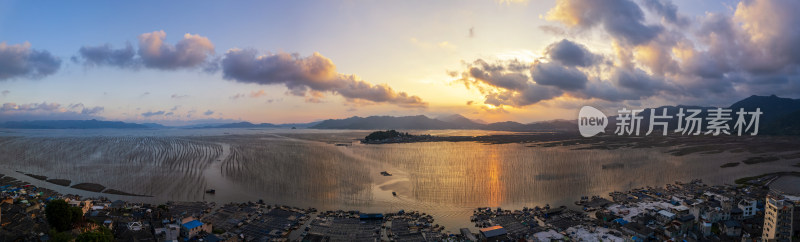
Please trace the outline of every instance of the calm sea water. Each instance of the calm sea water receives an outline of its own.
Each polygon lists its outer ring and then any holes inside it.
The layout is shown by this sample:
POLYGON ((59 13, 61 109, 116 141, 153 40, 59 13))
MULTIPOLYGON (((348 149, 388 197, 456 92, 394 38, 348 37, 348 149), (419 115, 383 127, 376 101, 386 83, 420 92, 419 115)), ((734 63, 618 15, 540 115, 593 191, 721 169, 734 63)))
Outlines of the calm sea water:
MULTIPOLYGON (((35 184, 64 192, 150 202, 177 201, 201 201, 234 202, 263 200, 268 203, 332 210, 338 209, 371 212, 394 212, 400 210, 415 210, 432 214, 439 223, 454 231, 461 227, 472 227, 468 218, 476 207, 501 207, 510 209, 549 205, 568 205, 585 195, 606 195, 610 192, 646 186, 656 186, 699 178, 711 184, 733 183, 736 178, 783 170, 792 165, 791 160, 721 169, 719 165, 744 159, 747 155, 724 152, 717 154, 673 156, 664 152, 670 148, 602 150, 574 150, 578 146, 556 147, 529 147, 525 144, 486 144, 471 142, 442 142, 374 145, 362 145, 353 140, 367 135, 367 131, 332 130, 241 129, 207 129, 191 130, 171 129, 164 130, 0 130, 0 172, 35 184), (148 195, 153 197, 126 197, 87 192, 35 180, 16 171, 69 180, 74 184, 87 182, 130 193, 148 195), (204 194, 204 189, 216 189, 215 195, 204 194), (388 171, 393 176, 381 176, 380 171, 388 171)), ((424 132, 436 135, 478 135, 503 132, 447 130, 424 132)))

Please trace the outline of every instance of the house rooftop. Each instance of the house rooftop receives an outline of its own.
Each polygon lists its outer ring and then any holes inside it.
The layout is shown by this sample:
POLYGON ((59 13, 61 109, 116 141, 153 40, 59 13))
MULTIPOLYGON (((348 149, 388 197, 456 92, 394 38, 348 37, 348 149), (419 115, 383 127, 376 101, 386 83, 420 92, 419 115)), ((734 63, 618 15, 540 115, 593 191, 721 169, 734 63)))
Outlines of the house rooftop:
POLYGON ((185 228, 190 230, 201 226, 204 224, 198 220, 193 220, 183 224, 182 226, 185 228))
POLYGON ((726 220, 724 223, 724 224, 726 227, 730 227, 734 228, 737 227, 741 227, 741 225, 738 221, 732 220, 726 220))
POLYGON ((497 225, 499 226, 494 226, 481 229, 480 230, 484 237, 489 238, 505 235, 507 233, 506 229, 501 226, 497 225))

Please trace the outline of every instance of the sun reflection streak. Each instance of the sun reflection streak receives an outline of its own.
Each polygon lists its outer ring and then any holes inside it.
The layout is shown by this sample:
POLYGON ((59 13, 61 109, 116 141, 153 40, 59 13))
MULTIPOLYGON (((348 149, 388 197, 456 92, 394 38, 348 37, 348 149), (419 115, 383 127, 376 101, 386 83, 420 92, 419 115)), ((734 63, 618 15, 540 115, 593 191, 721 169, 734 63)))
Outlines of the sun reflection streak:
POLYGON ((487 172, 488 180, 487 184, 488 198, 487 204, 491 207, 495 207, 499 206, 502 201, 503 197, 503 185, 500 179, 500 174, 502 171, 499 157, 496 149, 488 149, 490 153, 489 156, 489 162, 487 172))

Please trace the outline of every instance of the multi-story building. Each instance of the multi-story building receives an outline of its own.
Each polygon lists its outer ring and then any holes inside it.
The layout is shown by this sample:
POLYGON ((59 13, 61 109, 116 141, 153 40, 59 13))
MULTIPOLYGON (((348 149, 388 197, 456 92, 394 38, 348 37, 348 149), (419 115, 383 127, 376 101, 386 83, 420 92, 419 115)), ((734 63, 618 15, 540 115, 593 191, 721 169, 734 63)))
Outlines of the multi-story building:
POLYGON ((793 234, 793 219, 796 201, 790 200, 781 195, 773 194, 769 194, 766 199, 764 224, 762 236, 764 241, 791 241, 793 234))
POLYGON ((758 210, 757 206, 757 202, 755 199, 751 199, 747 198, 749 199, 745 199, 741 200, 738 204, 738 206, 743 212, 744 219, 745 218, 749 218, 755 215, 758 210))

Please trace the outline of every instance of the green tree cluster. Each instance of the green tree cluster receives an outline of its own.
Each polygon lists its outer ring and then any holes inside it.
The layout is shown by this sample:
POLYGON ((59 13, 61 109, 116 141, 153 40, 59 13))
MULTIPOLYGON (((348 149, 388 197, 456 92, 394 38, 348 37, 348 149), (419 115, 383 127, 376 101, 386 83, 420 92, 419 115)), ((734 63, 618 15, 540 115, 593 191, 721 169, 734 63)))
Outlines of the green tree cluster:
POLYGON ((66 231, 72 229, 73 225, 83 219, 83 211, 78 207, 71 207, 67 202, 63 200, 58 199, 56 200, 52 200, 47 203, 45 210, 45 215, 47 219, 48 224, 54 229, 59 232, 66 231))

